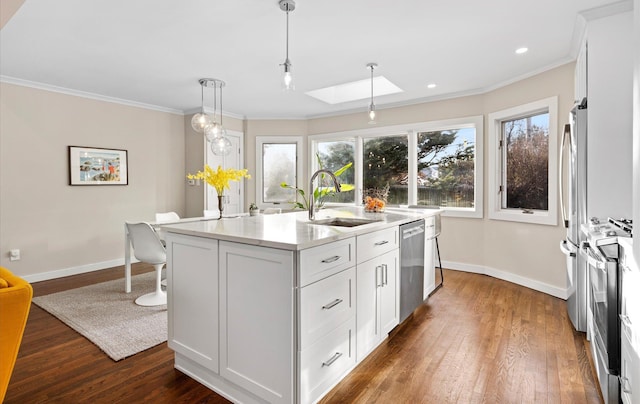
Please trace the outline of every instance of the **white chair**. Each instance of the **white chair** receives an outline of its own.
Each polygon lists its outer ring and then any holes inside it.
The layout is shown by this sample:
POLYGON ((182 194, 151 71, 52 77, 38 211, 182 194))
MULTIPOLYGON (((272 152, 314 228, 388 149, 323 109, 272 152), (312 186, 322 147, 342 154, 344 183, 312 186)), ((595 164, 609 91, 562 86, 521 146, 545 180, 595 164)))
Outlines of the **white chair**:
POLYGON ((162 290, 161 281, 162 269, 166 262, 166 250, 159 237, 150 224, 143 222, 138 223, 126 223, 127 229, 134 251, 134 256, 139 260, 150 264, 154 266, 156 273, 156 291, 136 298, 135 303, 141 306, 155 306, 167 304, 167 294, 162 290))
POLYGON ((155 219, 157 223, 166 222, 176 221, 180 220, 180 216, 175 212, 167 212, 163 213, 156 213, 155 218, 155 219))
POLYGON ((279 214, 282 212, 281 208, 266 208, 265 210, 264 208, 263 214, 267 215, 270 214, 279 214))

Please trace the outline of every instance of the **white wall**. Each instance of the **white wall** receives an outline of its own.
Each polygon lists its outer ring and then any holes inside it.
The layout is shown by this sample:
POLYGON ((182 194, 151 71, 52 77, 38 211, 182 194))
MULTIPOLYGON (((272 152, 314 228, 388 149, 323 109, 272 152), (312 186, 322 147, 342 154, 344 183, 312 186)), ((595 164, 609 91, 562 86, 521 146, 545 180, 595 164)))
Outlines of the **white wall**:
POLYGON ((4 83, 0 83, 0 263, 18 275, 33 281, 122 264, 124 253, 123 227, 125 220, 153 220, 155 212, 172 210, 184 215, 185 201, 185 146, 183 116, 89 99, 4 83), (67 149, 68 145, 128 149, 129 186, 68 186, 68 158, 67 149), (22 260, 9 262, 9 249, 21 249, 22 260))

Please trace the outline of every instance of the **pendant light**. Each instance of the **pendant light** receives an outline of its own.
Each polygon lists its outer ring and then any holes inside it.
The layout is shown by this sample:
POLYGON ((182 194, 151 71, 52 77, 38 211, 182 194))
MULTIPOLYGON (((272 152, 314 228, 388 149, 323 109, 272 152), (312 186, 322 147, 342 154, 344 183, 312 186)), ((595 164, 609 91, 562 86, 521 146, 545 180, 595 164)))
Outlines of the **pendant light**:
POLYGON ((284 63, 280 65, 284 67, 284 72, 282 86, 284 91, 293 91, 295 88, 291 71, 292 66, 289 57, 289 12, 295 10, 295 0, 280 0, 279 3, 280 9, 286 12, 286 57, 284 63))
POLYGON ((371 95, 370 104, 368 110, 369 124, 376 124, 376 113, 375 106, 373 98, 374 98, 373 81, 374 81, 373 74, 373 70, 378 66, 377 63, 369 63, 365 66, 371 70, 371 95))
POLYGON ((217 89, 219 86, 220 94, 220 108, 219 123, 216 122, 217 126, 217 130, 212 130, 210 131, 215 132, 213 137, 209 141, 211 150, 214 155, 223 156, 228 155, 231 151, 232 145, 226 135, 226 131, 223 125, 223 117, 222 113, 223 107, 223 88, 225 85, 225 81, 214 79, 214 97, 217 93, 217 89))
POLYGON ((214 79, 210 79, 211 84, 213 87, 213 101, 214 109, 212 119, 212 123, 205 129, 204 134, 207 140, 207 141, 211 142, 216 138, 227 135, 223 132, 224 130, 222 124, 218 122, 217 117, 217 90, 219 85, 221 89, 224 84, 222 81, 214 79))
POLYGON ((193 115, 191 122, 192 127, 196 132, 201 134, 204 133, 205 129, 212 124, 211 118, 205 113, 204 108, 204 87, 206 87, 208 82, 211 79, 201 79, 198 81, 201 86, 201 111, 193 115))

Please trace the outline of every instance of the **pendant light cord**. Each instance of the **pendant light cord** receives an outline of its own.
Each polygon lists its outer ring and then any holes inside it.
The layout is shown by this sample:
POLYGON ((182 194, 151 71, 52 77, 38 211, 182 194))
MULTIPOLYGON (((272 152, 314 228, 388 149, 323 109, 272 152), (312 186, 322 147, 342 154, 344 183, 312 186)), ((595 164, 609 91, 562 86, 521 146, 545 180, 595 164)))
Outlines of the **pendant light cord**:
POLYGON ((371 105, 373 105, 373 99, 374 95, 373 90, 373 73, 374 67, 373 65, 370 67, 371 71, 371 105))
POLYGON ((288 57, 289 45, 289 7, 287 4, 286 21, 286 57, 285 64, 288 63, 289 59, 288 57))
POLYGON ((204 116, 204 85, 205 84, 201 83, 201 112, 204 116))

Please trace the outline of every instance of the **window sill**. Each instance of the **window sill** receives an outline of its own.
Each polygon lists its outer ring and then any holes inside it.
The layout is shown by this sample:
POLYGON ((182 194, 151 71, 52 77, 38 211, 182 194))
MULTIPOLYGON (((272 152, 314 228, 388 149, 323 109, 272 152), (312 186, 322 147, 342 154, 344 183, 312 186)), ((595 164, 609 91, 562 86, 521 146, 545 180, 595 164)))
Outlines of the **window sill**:
POLYGON ((556 215, 549 212, 534 211, 531 213, 525 213, 521 210, 512 209, 514 210, 508 210, 494 211, 489 213, 489 219, 496 220, 510 221, 534 224, 548 225, 553 226, 557 226, 557 220, 556 215))

